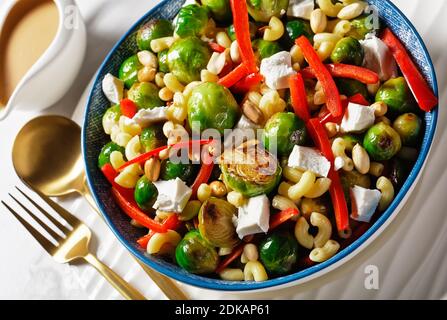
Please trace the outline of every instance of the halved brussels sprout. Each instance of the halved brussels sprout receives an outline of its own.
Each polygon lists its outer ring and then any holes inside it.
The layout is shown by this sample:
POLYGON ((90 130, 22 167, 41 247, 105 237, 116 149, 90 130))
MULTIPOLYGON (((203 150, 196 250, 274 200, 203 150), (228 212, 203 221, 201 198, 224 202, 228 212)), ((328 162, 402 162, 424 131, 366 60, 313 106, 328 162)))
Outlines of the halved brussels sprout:
POLYGON ((281 179, 282 169, 275 157, 259 145, 258 141, 252 140, 244 143, 234 149, 225 151, 221 157, 220 162, 220 166, 225 184, 233 190, 237 191, 248 197, 252 197, 263 194, 267 194, 275 188, 281 179))
POLYGON ((158 191, 154 184, 150 181, 148 179, 144 174, 138 181, 135 187, 134 196, 135 200, 137 204, 142 210, 146 211, 150 211, 158 195, 158 191))
POLYGON ((342 78, 336 78, 335 81, 340 93, 345 95, 349 97, 353 96, 357 94, 360 94, 368 100, 369 96, 368 91, 366 85, 354 79, 342 78))
POLYGON ((188 118, 190 127, 197 131, 196 126, 192 124, 195 122, 200 125, 200 130, 203 130, 211 128, 218 130, 222 135, 225 129, 232 129, 235 125, 239 117, 240 109, 235 99, 230 91, 225 87, 219 84, 210 82, 205 82, 194 88, 188 100, 188 118))
POLYGON ((141 145, 144 149, 145 153, 155 149, 166 145, 167 144, 167 140, 163 132, 162 125, 163 124, 155 124, 142 130, 141 136, 140 137, 140 141, 141 145))
POLYGON ((192 163, 186 163, 178 162, 180 163, 175 163, 168 159, 162 162, 160 174, 161 179, 166 181, 175 179, 177 177, 188 184, 194 180, 196 172, 195 167, 192 163))
POLYGON ((237 208, 228 202, 224 200, 213 197, 203 203, 199 213, 199 230, 203 238, 207 240, 212 246, 223 248, 234 248, 240 241, 236 232, 236 229, 233 223, 233 217, 237 216, 237 208))
POLYGON ((172 36, 174 31, 171 22, 167 20, 163 19, 156 19, 147 23, 140 28, 137 34, 137 43, 140 50, 151 50, 150 44, 152 40, 165 37, 172 36))
POLYGON ((377 93, 375 98, 376 102, 381 101, 385 102, 388 106, 390 111, 391 111, 395 114, 400 114, 415 111, 415 107, 416 103, 404 77, 397 77, 399 78, 394 78, 387 81, 380 87, 377 93))
POLYGON ((138 72, 143 66, 140 62, 137 55, 133 55, 124 61, 121 66, 119 72, 119 79, 120 79, 125 82, 124 83, 126 88, 129 89, 134 84, 138 81, 138 72))
POLYGON ((275 232, 262 241, 259 247, 260 258, 267 271, 272 274, 281 275, 289 273, 291 271, 297 260, 298 254, 298 244, 294 237, 292 237, 289 233, 275 232))
POLYGON ((385 160, 389 160, 399 152, 401 148, 402 144, 401 139, 399 135, 392 127, 382 122, 376 124, 369 129, 365 135, 363 142, 363 146, 371 157, 373 159, 377 161, 385 160))
POLYGON ((420 137, 421 130, 422 124, 422 120, 416 114, 412 113, 405 113, 397 118, 393 123, 393 127, 399 134, 401 138, 404 145, 413 146, 417 143, 420 137))
POLYGON ((119 104, 111 107, 104 113, 102 120, 103 127, 106 133, 110 134, 111 127, 113 127, 113 125, 118 124, 119 120, 121 116, 121 108, 119 104))
POLYGON ((170 70, 169 71, 168 60, 168 54, 169 50, 167 48, 166 50, 160 51, 158 54, 158 59, 159 71, 164 73, 168 73, 170 70))
POLYGON ((210 11, 213 18, 218 21, 221 22, 225 22, 231 20, 232 14, 229 0, 202 0, 201 2, 203 6, 207 7, 210 11))
POLYGON ((188 232, 176 247, 175 255, 178 265, 182 268, 191 273, 198 274, 208 274, 214 272, 218 265, 219 257, 215 249, 203 238, 198 230, 193 230, 188 232))
POLYGON ((310 26, 309 21, 302 19, 297 19, 293 20, 289 20, 286 24, 286 31, 283 36, 281 41, 287 48, 291 48, 295 44, 295 40, 299 37, 303 35, 307 38, 313 43, 314 34, 310 26))
POLYGON ((263 138, 263 143, 267 150, 273 150, 276 148, 280 156, 286 156, 290 154, 295 145, 305 145, 307 138, 307 131, 304 122, 293 113, 280 112, 273 115, 267 122, 264 129, 263 138))
POLYGON ((364 56, 364 52, 363 48, 358 40, 352 37, 345 37, 338 41, 333 51, 332 50, 331 58, 332 62, 337 63, 342 63, 360 66, 362 65, 364 56))
POLYGON ((181 8, 178 14, 175 25, 175 33, 182 38, 190 36, 200 36, 204 35, 209 20, 207 8, 203 7, 196 4, 191 4, 181 8))
POLYGON ((367 34, 373 31, 374 29, 374 19, 373 15, 363 15, 351 20, 351 29, 349 33, 348 31, 348 36, 350 36, 358 40, 363 40, 367 34))
POLYGON ((167 59, 168 61, 169 70, 176 76, 178 80, 185 84, 189 84, 191 82, 200 80, 200 74, 201 70, 205 69, 211 57, 209 46, 197 37, 188 37, 188 38, 177 40, 169 50, 167 59))
POLYGON ((247 0, 248 7, 248 11, 250 15, 255 21, 260 22, 269 22, 272 16, 279 17, 288 10, 289 0, 247 0))
POLYGON ((134 102, 138 107, 138 109, 152 109, 158 107, 164 106, 164 102, 159 98, 159 90, 157 86, 153 83, 149 83, 143 82, 145 83, 136 83, 132 86, 128 92, 128 98, 134 102))
POLYGON ((259 60, 261 60, 269 57, 283 50, 280 45, 279 43, 272 41, 268 41, 261 39, 255 39, 252 44, 256 54, 257 55, 259 60))
MULTIPOLYGON (((255 23, 254 23, 250 21, 249 24, 249 31, 251 40, 254 40, 256 36, 257 30, 258 29, 255 23)), ((234 41, 236 40, 236 36, 233 23, 226 29, 228 35, 232 41, 234 41)))
POLYGON ((98 168, 102 168, 105 164, 110 163, 110 154, 114 151, 118 151, 124 154, 125 152, 124 148, 113 142, 109 142, 102 148, 98 158, 98 168))

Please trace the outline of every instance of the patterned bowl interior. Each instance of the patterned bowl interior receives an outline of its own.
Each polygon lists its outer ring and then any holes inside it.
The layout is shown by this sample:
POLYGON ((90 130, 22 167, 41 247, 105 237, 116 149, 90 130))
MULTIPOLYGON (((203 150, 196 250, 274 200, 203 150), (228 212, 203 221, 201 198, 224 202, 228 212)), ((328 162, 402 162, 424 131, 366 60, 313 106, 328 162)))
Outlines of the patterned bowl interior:
MULTIPOLYGON (((412 171, 404 185, 390 207, 381 217, 364 235, 326 262, 296 273, 260 283, 248 282, 229 282, 190 274, 173 264, 145 254, 143 250, 136 245, 136 240, 142 235, 142 231, 134 228, 130 225, 129 220, 120 210, 111 197, 110 186, 97 166, 97 157, 103 145, 108 142, 109 138, 103 131, 101 121, 103 114, 110 104, 102 93, 101 81, 108 72, 117 75, 121 62, 137 51, 135 36, 139 26, 152 19, 157 18, 173 19, 185 0, 169 0, 161 3, 147 14, 131 28, 127 34, 120 40, 105 59, 99 71, 87 104, 83 128, 83 149, 88 181, 95 199, 107 222, 120 241, 134 254, 146 264, 158 271, 177 280, 196 286, 212 289, 221 290, 241 291, 259 289, 282 285, 308 277, 345 258, 376 232, 384 222, 388 219, 410 189, 423 165, 432 142, 436 126, 437 116, 437 109, 425 115, 426 128, 423 143, 419 157, 412 171)), ((412 54, 414 59, 428 81, 437 94, 436 79, 433 66, 428 53, 422 40, 415 29, 402 13, 390 2, 381 0, 368 1, 377 7, 380 16, 384 23, 396 33, 412 54)))

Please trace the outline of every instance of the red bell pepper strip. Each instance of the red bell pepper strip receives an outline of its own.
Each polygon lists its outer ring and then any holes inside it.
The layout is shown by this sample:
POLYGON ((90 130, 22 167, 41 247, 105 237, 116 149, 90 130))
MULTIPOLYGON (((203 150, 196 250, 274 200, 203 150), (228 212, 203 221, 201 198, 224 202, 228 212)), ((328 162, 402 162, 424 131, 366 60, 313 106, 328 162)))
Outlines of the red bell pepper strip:
POLYGON ((226 48, 221 46, 218 44, 214 42, 209 42, 209 45, 211 49, 215 52, 219 53, 223 53, 224 52, 226 48))
POLYGON ((291 103, 295 113, 297 116, 306 122, 310 119, 310 114, 304 82, 301 74, 298 73, 289 77, 289 82, 291 98, 291 103))
MULTIPOLYGON (((168 230, 174 230, 178 228, 180 224, 177 214, 171 214, 167 219, 162 222, 162 225, 168 230)), ((138 239, 137 242, 143 249, 146 249, 149 241, 154 234, 157 234, 153 230, 149 230, 151 231, 146 235, 138 239)))
POLYGON ((197 195, 197 192, 201 184, 206 183, 208 182, 212 174, 212 172, 214 168, 214 160, 212 155, 211 155, 207 152, 205 152, 203 162, 200 170, 192 186, 191 185, 192 193, 192 198, 195 199, 197 195))
POLYGON ((257 73, 252 73, 247 76, 239 81, 233 86, 231 87, 231 91, 235 93, 242 94, 243 94, 255 89, 260 83, 264 78, 261 74, 257 73))
POLYGON ((327 108, 323 107, 319 115, 321 125, 322 124, 324 124, 328 122, 332 122, 335 123, 340 124, 342 120, 346 109, 348 105, 349 101, 348 99, 341 99, 343 112, 341 116, 337 117, 333 117, 332 115, 327 108))
POLYGON ((365 106, 369 106, 370 104, 362 94, 358 93, 348 98, 348 101, 352 103, 354 103, 365 106))
POLYGON ((220 262, 216 270, 214 271, 218 274, 220 273, 226 268, 235 260, 242 255, 242 253, 244 249, 245 243, 243 243, 234 248, 232 252, 232 253, 225 258, 225 259, 220 262))
POLYGON ((317 78, 320 82, 327 99, 326 102, 328 109, 335 118, 343 114, 342 106, 338 89, 331 75, 328 70, 320 60, 320 59, 309 40, 305 36, 301 36, 296 40, 296 44, 300 47, 306 60, 314 71, 317 78))
MULTIPOLYGON (((333 77, 342 78, 348 78, 357 80, 365 84, 376 84, 380 79, 378 75, 374 72, 368 69, 357 66, 344 64, 326 64, 325 66, 333 77)), ((314 71, 310 66, 301 70, 303 77, 308 78, 315 78, 316 76, 314 71)))
POLYGON ((258 71, 257 69, 256 60, 253 49, 251 41, 249 26, 249 17, 247 5, 246 1, 236 0, 230 0, 233 17, 233 23, 236 37, 240 50, 242 62, 246 67, 249 73, 254 73, 258 71))
POLYGON ((120 172, 130 165, 137 163, 139 164, 144 162, 153 157, 157 157, 160 153, 161 152, 169 148, 174 149, 172 150, 178 149, 187 148, 185 147, 191 148, 194 143, 198 143, 199 145, 203 145, 208 144, 213 140, 188 140, 190 141, 185 141, 181 142, 168 146, 163 146, 150 151, 139 156, 127 162, 119 168, 118 167, 118 172, 120 172))
POLYGON ((282 211, 274 215, 272 215, 270 219, 269 230, 270 231, 276 228, 293 217, 299 215, 299 211, 297 209, 293 208, 289 208, 282 211))
POLYGON ((152 237, 154 234, 155 236, 155 231, 154 233, 151 229, 148 234, 139 238, 137 241, 137 242, 139 246, 146 250, 147 248, 148 243, 152 237))
POLYGON ((331 180, 330 193, 333 202, 336 224, 340 235, 344 235, 348 234, 349 228, 349 216, 348 209, 341 181, 337 171, 333 170, 334 157, 329 139, 323 126, 317 117, 308 121, 307 128, 315 144, 326 158, 331 162, 331 169, 328 176, 331 180))
POLYGON ((154 220, 149 217, 142 211, 138 207, 133 197, 127 197, 121 193, 116 188, 112 188, 112 194, 116 202, 126 215, 127 215, 132 219, 136 221, 143 226, 155 232, 162 233, 167 232, 168 228, 164 225, 154 220))
POLYGON ((420 108, 424 111, 428 112, 438 105, 438 99, 418 69, 404 46, 396 36, 392 32, 388 27, 383 31, 382 39, 389 48, 401 70, 420 108))
POLYGON ((137 106, 132 100, 128 99, 123 99, 122 101, 121 99, 120 106, 121 114, 129 118, 133 118, 137 112, 138 110, 137 106))
POLYGON ((219 80, 218 83, 228 88, 232 87, 246 76, 247 76, 248 72, 247 68, 244 63, 241 63, 235 68, 234 69, 219 80))

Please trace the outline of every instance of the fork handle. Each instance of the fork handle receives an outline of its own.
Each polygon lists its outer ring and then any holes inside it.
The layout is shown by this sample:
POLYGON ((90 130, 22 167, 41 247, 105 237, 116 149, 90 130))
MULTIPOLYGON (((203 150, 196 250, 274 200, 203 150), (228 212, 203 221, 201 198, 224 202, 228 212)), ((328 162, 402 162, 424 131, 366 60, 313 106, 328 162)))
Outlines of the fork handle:
POLYGON ((122 296, 128 300, 147 300, 143 295, 127 282, 123 279, 111 269, 103 263, 95 256, 90 253, 83 258, 94 267, 100 273, 104 276, 104 277, 122 296))

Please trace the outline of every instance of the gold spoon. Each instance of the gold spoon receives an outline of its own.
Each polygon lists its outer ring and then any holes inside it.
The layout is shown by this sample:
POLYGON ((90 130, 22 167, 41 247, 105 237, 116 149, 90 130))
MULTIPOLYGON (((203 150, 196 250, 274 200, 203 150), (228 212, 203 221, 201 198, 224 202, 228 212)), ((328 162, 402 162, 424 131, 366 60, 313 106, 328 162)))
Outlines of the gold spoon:
MULTIPOLYGON (((19 132, 14 143, 12 155, 14 168, 20 178, 33 186, 47 196, 56 197, 62 196, 72 193, 77 193, 85 197, 89 204, 99 213, 98 209, 87 186, 81 148, 81 128, 73 121, 67 118, 59 116, 40 116, 27 123, 19 132)), ((152 270, 135 258, 143 269, 167 297, 172 300, 186 300, 189 298, 170 279, 152 270)))

